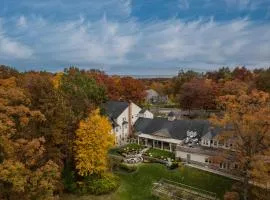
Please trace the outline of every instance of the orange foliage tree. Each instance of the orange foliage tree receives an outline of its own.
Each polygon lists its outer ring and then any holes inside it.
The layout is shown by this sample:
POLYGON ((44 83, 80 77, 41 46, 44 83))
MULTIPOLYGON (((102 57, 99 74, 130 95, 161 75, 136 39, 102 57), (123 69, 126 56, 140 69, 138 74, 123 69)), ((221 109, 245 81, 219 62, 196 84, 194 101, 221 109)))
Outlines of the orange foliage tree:
POLYGON ((54 199, 54 193, 60 177, 58 165, 51 161, 43 159, 43 154, 45 150, 42 144, 45 142, 44 138, 29 138, 28 135, 29 127, 38 122, 46 120, 41 112, 32 110, 28 107, 30 103, 29 99, 27 99, 22 89, 17 87, 16 80, 14 77, 6 79, 0 79, 0 186, 1 192, 0 197, 4 199, 14 200, 17 199, 54 199))
POLYGON ((270 149, 270 94, 254 90, 249 93, 242 93, 234 95, 227 95, 219 97, 218 101, 221 107, 224 111, 224 115, 221 117, 213 116, 212 119, 213 124, 221 126, 232 126, 233 130, 229 132, 225 132, 224 136, 233 139, 234 145, 234 153, 236 154, 234 162, 239 163, 239 167, 243 178, 243 191, 244 199, 247 200, 250 195, 250 181, 255 181, 255 183, 262 187, 266 187, 270 179, 269 173, 270 169, 269 165, 270 149), (265 178, 258 178, 263 177, 265 178))

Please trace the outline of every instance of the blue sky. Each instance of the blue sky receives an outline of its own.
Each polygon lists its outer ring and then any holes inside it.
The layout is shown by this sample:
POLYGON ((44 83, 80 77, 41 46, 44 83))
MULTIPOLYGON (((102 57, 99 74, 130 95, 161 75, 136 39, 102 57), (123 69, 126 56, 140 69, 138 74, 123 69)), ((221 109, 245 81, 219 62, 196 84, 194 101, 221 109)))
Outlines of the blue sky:
POLYGON ((102 69, 111 74, 118 74, 165 75, 176 74, 180 68, 200 70, 214 70, 221 66, 231 66, 244 65, 250 68, 270 66, 270 0, 75 0, 0 0, 0 63, 13 66, 20 70, 38 70, 59 71, 68 66, 74 65, 84 69, 97 68, 102 69))

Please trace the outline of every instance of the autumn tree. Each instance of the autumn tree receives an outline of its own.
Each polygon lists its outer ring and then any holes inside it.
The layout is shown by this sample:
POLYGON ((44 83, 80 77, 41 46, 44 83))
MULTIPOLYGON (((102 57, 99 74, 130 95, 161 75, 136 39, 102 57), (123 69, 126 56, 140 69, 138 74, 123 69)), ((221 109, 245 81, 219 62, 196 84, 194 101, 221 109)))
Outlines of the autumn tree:
POLYGON ((270 68, 267 68, 269 69, 261 70, 260 71, 257 75, 255 81, 257 89, 270 93, 270 68))
POLYGON ((228 95, 236 95, 245 94, 249 91, 250 87, 250 85, 245 82, 238 80, 233 80, 229 81, 224 82, 226 83, 221 83, 219 87, 220 89, 220 94, 221 96, 228 95))
POLYGON ((78 129, 76 132, 75 149, 75 153, 76 168, 80 176, 85 176, 93 174, 101 174, 106 171, 107 167, 107 155, 109 148, 113 146, 114 140, 113 136, 111 133, 112 128, 110 123, 105 116, 101 116, 98 109, 92 112, 87 119, 81 121, 78 129))
POLYGON ((178 75, 172 79, 173 92, 174 96, 177 96, 178 95, 180 90, 184 83, 191 81, 192 79, 200 77, 200 74, 194 71, 190 70, 185 72, 182 70, 180 71, 179 71, 178 75))
POLYGON ((63 95, 65 99, 67 99, 75 115, 80 119, 84 117, 91 107, 98 106, 106 100, 105 88, 97 84, 95 80, 91 78, 83 71, 80 71, 78 68, 72 67, 65 70, 62 76, 59 87, 59 91, 63 95))
POLYGON ((22 89, 17 86, 16 80, 13 76, 7 79, 0 79, 0 160, 0 182, 1 198, 10 200, 21 199, 54 199, 54 195, 60 177, 59 168, 57 164, 50 160, 44 159, 43 154, 45 150, 44 145, 45 139, 42 137, 29 137, 29 127, 32 127, 38 123, 46 120, 43 114, 37 110, 32 110, 29 108, 30 102, 24 93, 22 89))
POLYGON ((122 88, 121 94, 121 98, 128 101, 130 100, 136 103, 140 103, 144 102, 146 94, 144 85, 143 84, 140 80, 135 79, 131 77, 124 77, 122 78, 121 79, 121 90, 122 88))
POLYGON ((244 81, 251 81, 253 79, 253 75, 251 71, 246 68, 247 67, 241 66, 243 67, 237 67, 232 71, 232 75, 233 79, 244 81))
POLYGON ((209 79, 211 79, 217 82, 224 81, 228 81, 232 80, 232 74, 231 70, 227 67, 223 67, 215 71, 210 71, 206 73, 206 77, 209 79))
POLYGON ((14 68, 8 66, 2 65, 0 65, 0 79, 4 79, 12 77, 17 77, 19 74, 19 72, 14 68))
POLYGON ((260 187, 264 187, 268 184, 270 179, 269 175, 269 171, 270 125, 270 94, 253 90, 252 92, 233 95, 227 95, 219 97, 219 103, 225 114, 221 117, 213 116, 211 121, 216 125, 223 126, 231 126, 234 128, 229 132, 224 131, 223 135, 228 138, 233 138, 235 154, 233 162, 239 163, 239 169, 244 180, 243 183, 243 195, 245 200, 249 199, 250 191, 250 181, 255 181, 260 187), (259 177, 265 177, 263 178, 257 178, 259 177))
POLYGON ((67 101, 58 91, 54 84, 60 84, 55 81, 55 76, 59 82, 61 78, 58 74, 54 76, 52 74, 39 72, 30 72, 23 75, 20 80, 19 83, 24 90, 27 96, 31 102, 30 109, 38 110, 42 112, 46 119, 45 121, 44 121, 36 127, 32 127, 31 134, 35 134, 36 137, 41 136, 45 138, 46 154, 45 152, 44 156, 60 165, 63 165, 63 160, 67 157, 66 153, 68 148, 66 143, 68 135, 69 127, 74 119, 70 108, 67 103, 67 101))
POLYGON ((240 200, 239 194, 236 192, 226 192, 224 196, 224 200, 240 200))
POLYGON ((180 106, 182 108, 189 109, 203 109, 207 110, 216 108, 216 104, 215 100, 218 91, 216 83, 211 80, 207 79, 195 79, 197 78, 193 79, 189 82, 183 84, 181 88, 179 96, 180 106))

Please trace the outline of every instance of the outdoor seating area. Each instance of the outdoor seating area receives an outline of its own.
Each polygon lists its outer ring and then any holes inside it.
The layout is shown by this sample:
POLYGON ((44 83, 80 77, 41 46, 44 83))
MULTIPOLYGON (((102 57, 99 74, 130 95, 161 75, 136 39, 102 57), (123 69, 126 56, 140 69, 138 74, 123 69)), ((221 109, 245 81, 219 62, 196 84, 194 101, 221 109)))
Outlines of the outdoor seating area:
POLYGON ((123 163, 124 162, 130 164, 135 164, 143 162, 143 160, 142 156, 138 155, 136 156, 124 159, 123 163))

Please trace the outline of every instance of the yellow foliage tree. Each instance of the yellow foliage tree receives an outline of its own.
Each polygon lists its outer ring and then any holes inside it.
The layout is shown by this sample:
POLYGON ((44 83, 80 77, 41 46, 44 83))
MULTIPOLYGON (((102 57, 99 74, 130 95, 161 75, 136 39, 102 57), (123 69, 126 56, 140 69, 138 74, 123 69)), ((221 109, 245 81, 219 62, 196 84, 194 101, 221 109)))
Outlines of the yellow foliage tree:
POLYGON ((112 128, 110 123, 106 117, 100 115, 99 109, 95 109, 85 120, 81 121, 79 127, 76 132, 75 150, 75 154, 76 168, 81 176, 85 176, 93 174, 101 174, 106 171, 108 163, 107 162, 107 155, 109 148, 113 146, 114 141, 114 137, 111 133, 112 128))
POLYGON ((58 74, 57 72, 53 78, 53 84, 56 89, 58 89, 63 75, 65 73, 61 72, 58 72, 58 74))

